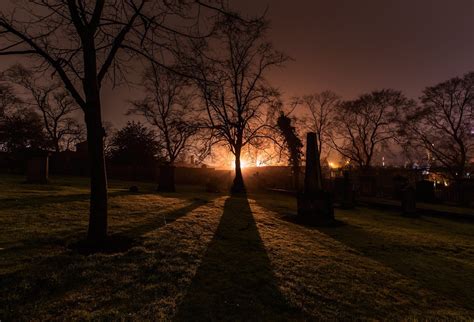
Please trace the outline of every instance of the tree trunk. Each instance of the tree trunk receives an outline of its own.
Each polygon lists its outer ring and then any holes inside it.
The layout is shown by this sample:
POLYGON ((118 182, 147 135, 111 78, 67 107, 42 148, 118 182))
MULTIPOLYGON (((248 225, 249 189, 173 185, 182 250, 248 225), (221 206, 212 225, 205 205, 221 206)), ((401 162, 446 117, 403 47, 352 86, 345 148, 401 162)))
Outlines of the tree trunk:
POLYGON ((231 192, 234 193, 241 193, 245 192, 245 187, 242 174, 241 165, 241 159, 240 161, 241 155, 241 147, 237 147, 235 151, 236 151, 235 156, 235 176, 232 187, 231 192))
POLYGON ((61 152, 59 144, 59 142, 57 139, 54 143, 54 148, 56 153, 57 151, 57 153, 61 152))
POLYGON ((97 247, 103 245, 107 237, 107 181, 105 165, 104 148, 104 140, 105 132, 102 126, 101 114, 100 85, 97 76, 97 63, 94 30, 87 30, 81 35, 83 48, 84 70, 83 88, 86 99, 84 111, 87 129, 87 133, 90 173, 90 214, 87 240, 93 245, 97 247))
POLYGON ((100 108, 97 107, 86 113, 87 135, 90 172, 90 212, 88 232, 87 240, 95 245, 99 245, 104 242, 107 236, 107 181, 105 164, 103 138, 104 136, 104 131, 102 127, 100 112, 100 108))

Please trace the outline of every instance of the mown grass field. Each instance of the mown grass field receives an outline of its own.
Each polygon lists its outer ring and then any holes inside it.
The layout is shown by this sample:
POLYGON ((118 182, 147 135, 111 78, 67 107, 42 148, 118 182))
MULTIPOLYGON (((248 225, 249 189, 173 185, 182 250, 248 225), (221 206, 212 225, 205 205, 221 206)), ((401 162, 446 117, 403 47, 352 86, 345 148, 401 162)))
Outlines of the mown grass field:
POLYGON ((157 194, 153 184, 134 183, 140 187, 140 193, 128 193, 130 182, 110 182, 110 234, 129 237, 135 242, 131 248, 118 253, 83 255, 69 249, 70 244, 84 237, 88 218, 88 188, 86 179, 70 178, 52 178, 52 183, 47 185, 22 184, 23 177, 1 176, 0 183, 0 320, 66 320, 89 319, 162 320, 285 320, 342 319, 449 319, 472 320, 474 316, 474 222, 429 217, 405 218, 394 212, 360 208, 352 211, 336 210, 336 216, 343 224, 334 228, 314 228, 292 223, 296 205, 290 197, 270 194, 250 194, 244 197, 205 193, 197 188, 180 187, 176 194, 157 194))

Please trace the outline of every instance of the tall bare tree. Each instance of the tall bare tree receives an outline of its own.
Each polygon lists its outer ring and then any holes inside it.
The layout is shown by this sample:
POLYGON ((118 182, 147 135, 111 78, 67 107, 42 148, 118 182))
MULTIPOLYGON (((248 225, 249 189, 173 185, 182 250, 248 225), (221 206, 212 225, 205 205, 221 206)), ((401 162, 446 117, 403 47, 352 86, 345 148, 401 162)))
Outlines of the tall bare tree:
POLYGON ((317 133, 317 144, 320 156, 328 156, 331 145, 331 139, 334 133, 334 128, 336 124, 335 120, 337 115, 337 109, 341 102, 341 98, 334 92, 327 90, 322 92, 304 96, 296 99, 297 104, 302 104, 304 108, 308 111, 310 116, 308 122, 308 126, 311 132, 317 133))
POLYGON ((10 84, 6 83, 0 83, 0 121, 8 112, 8 111, 21 101, 16 95, 14 90, 10 84))
POLYGON ((267 83, 266 76, 269 70, 282 65, 288 59, 286 55, 274 49, 271 43, 265 41, 265 35, 269 24, 262 18, 249 21, 244 21, 226 15, 219 25, 216 39, 217 45, 201 49, 192 61, 192 66, 197 66, 196 77, 206 111, 207 117, 207 126, 213 133, 217 143, 225 143, 235 158, 235 176, 232 188, 232 192, 241 192, 245 190, 241 168, 241 158, 242 148, 264 137, 263 131, 268 127, 268 107, 277 99, 278 91, 267 83))
POLYGON ((342 102, 339 106, 336 121, 335 135, 331 139, 332 146, 345 158, 355 163, 359 168, 366 169, 371 168, 375 150, 380 146, 396 139, 397 133, 396 122, 400 112, 409 108, 415 103, 411 100, 406 98, 401 92, 389 89, 374 91, 369 94, 364 94, 355 100, 342 102))
POLYGON ((25 55, 31 57, 39 69, 50 70, 60 78, 71 95, 84 112, 86 127, 90 165, 91 187, 90 214, 88 239, 92 244, 100 245, 105 241, 107 234, 107 185, 104 155, 102 118, 101 113, 101 90, 106 79, 120 80, 130 72, 130 67, 137 67, 136 58, 142 57, 158 61, 154 57, 165 57, 173 54, 175 40, 181 37, 200 38, 199 31, 203 30, 202 18, 202 8, 212 7, 206 1, 188 0, 174 1, 156 0, 34 0, 23 2, 24 6, 17 4, 14 11, 0 13, 0 55, 25 55))
POLYGON ((15 154, 25 152, 26 149, 42 149, 47 148, 48 141, 44 131, 43 123, 40 117, 33 109, 23 106, 18 106, 2 118, 0 125, 0 150, 15 154))
POLYGON ((425 89, 421 98, 422 105, 406 111, 401 130, 407 141, 405 143, 415 148, 422 148, 427 150, 434 160, 434 164, 443 167, 454 181, 460 181, 466 174, 466 167, 469 161, 474 155, 474 102, 474 71, 461 77, 456 77, 425 89))
POLYGON ((182 76, 160 67, 155 64, 151 64, 150 68, 146 70, 143 76, 143 85, 145 89, 146 96, 144 99, 132 101, 132 108, 128 110, 128 114, 142 115, 150 125, 154 127, 158 140, 163 144, 168 164, 173 165, 176 160, 188 147, 189 140, 196 134, 198 127, 198 116, 190 85, 190 81, 182 76))
POLYGON ((3 73, 4 78, 26 89, 31 97, 30 105, 38 109, 42 117, 45 129, 52 147, 58 152, 63 149, 68 149, 72 143, 81 139, 84 133, 82 125, 71 115, 80 108, 62 87, 61 83, 53 82, 49 82, 46 84, 41 84, 33 72, 20 65, 14 65, 3 73))

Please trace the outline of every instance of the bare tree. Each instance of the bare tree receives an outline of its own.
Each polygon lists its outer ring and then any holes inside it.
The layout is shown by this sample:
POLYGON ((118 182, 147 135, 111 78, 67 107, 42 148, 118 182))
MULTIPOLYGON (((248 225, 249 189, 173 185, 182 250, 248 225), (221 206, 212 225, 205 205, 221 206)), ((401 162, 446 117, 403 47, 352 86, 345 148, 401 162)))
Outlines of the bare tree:
POLYGON ((101 90, 106 79, 118 81, 131 72, 129 67, 136 67, 136 59, 142 57, 154 60, 160 54, 165 57, 173 54, 175 40, 181 37, 190 37, 199 38, 198 32, 203 29, 201 8, 211 8, 207 2, 188 0, 177 1, 123 0, 112 1, 100 0, 33 0, 24 2, 24 6, 17 4, 14 12, 0 14, 0 55, 25 55, 32 58, 40 70, 52 70, 62 81, 65 87, 83 111, 85 118, 90 165, 91 187, 90 214, 88 234, 88 241, 99 246, 105 241, 107 234, 107 185, 104 155, 102 118, 101 113, 101 90))
POLYGON ((338 108, 338 114, 336 120, 336 125, 335 134, 331 139, 332 146, 345 158, 356 163, 359 168, 366 169, 371 167, 375 150, 380 146, 396 139, 396 120, 399 115, 399 111, 407 109, 415 103, 411 100, 407 99, 401 92, 389 89, 386 89, 362 95, 355 100, 342 102, 338 108))
POLYGON ((5 117, 10 109, 14 106, 20 103, 21 103, 21 101, 17 96, 14 91, 11 85, 6 83, 0 83, 0 120, 5 117))
POLYGON ((429 152, 435 165, 443 166, 454 181, 460 181, 466 174, 466 167, 469 161, 474 155, 474 102, 474 71, 461 77, 456 77, 425 89, 421 98, 422 106, 418 106, 406 111, 401 130, 406 140, 405 144, 415 148, 422 148, 429 152))
POLYGON ((310 115, 308 125, 310 131, 316 133, 317 137, 317 145, 321 158, 324 154, 327 158, 331 145, 331 139, 334 133, 335 121, 337 113, 337 109, 340 104, 341 99, 338 95, 331 91, 327 90, 320 93, 309 94, 297 99, 297 104, 302 104, 309 113, 310 115))
POLYGON ((23 152, 28 149, 42 149, 46 148, 48 143, 40 116, 33 109, 23 106, 18 106, 9 113, 1 120, 0 133, 0 150, 13 153, 23 152))
POLYGON ((218 40, 218 45, 199 50, 199 54, 192 61, 192 66, 197 66, 196 77, 206 111, 207 119, 207 128, 211 130, 215 139, 214 143, 224 143, 235 157, 235 176, 232 188, 232 192, 240 192, 245 190, 241 168, 241 158, 242 148, 265 136, 263 131, 269 127, 267 115, 268 109, 278 96, 278 91, 269 85, 265 77, 268 71, 274 67, 281 66, 288 59, 286 55, 274 49, 272 45, 264 39, 268 24, 264 19, 257 19, 250 21, 244 21, 227 16, 220 23, 217 34, 218 40))
POLYGON ((198 127, 198 116, 195 108, 189 80, 168 70, 160 67, 155 64, 151 64, 150 68, 146 70, 143 76, 143 85, 145 89, 146 97, 141 100, 132 101, 132 107, 127 113, 143 116, 147 121, 151 125, 155 128, 157 135, 157 139, 164 145, 165 153, 169 164, 173 165, 176 160, 188 147, 189 140, 196 134, 198 127))
POLYGON ((46 84, 40 84, 40 82, 33 72, 20 65, 14 65, 3 73, 4 78, 15 84, 19 85, 28 91, 32 99, 31 105, 39 110, 42 117, 45 129, 52 147, 54 148, 56 152, 60 152, 63 148, 68 149, 71 144, 80 140, 84 133, 83 126, 71 115, 80 108, 62 87, 61 83, 53 82, 46 84))

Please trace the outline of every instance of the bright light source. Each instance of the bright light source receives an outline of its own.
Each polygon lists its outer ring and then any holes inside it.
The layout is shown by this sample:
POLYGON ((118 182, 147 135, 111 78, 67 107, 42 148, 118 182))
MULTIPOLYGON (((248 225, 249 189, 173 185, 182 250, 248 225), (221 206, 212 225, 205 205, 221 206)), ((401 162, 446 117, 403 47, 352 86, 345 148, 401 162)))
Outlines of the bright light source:
MULTIPOLYGON (((241 169, 243 169, 251 166, 251 165, 247 160, 243 159, 240 160, 240 165, 241 169)), ((231 163, 231 168, 235 170, 235 162, 234 159, 231 163)))

